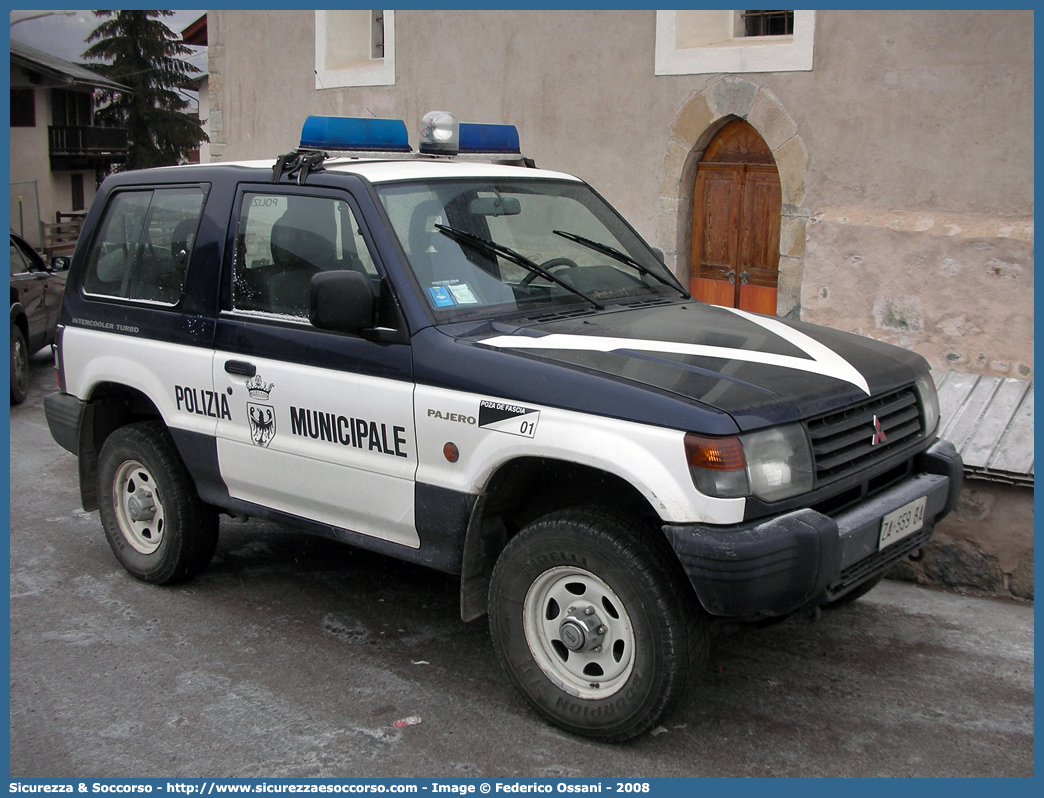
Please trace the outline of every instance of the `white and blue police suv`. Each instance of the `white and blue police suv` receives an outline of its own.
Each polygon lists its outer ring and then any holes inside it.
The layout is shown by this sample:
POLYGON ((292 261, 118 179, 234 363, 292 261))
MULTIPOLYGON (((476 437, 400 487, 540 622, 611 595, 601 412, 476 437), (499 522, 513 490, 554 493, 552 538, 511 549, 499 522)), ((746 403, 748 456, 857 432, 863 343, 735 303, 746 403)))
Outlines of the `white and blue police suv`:
POLYGON ((266 518, 460 576, 462 617, 468 621, 488 613, 493 643, 511 679, 538 711, 567 730, 610 741, 635 737, 661 722, 705 663, 709 627, 715 619, 760 620, 850 600, 868 591, 891 564, 920 550, 958 497, 963 464, 951 445, 938 439, 938 402, 926 362, 917 355, 863 337, 697 302, 626 222, 581 179, 536 168, 521 155, 514 127, 459 124, 450 114, 427 115, 415 154, 401 120, 310 117, 299 149, 273 161, 176 167, 123 173, 105 181, 89 213, 68 276, 57 353, 60 391, 45 399, 53 438, 78 457, 83 507, 97 510, 115 557, 137 578, 161 585, 190 577, 207 566, 217 544, 219 513, 266 518))

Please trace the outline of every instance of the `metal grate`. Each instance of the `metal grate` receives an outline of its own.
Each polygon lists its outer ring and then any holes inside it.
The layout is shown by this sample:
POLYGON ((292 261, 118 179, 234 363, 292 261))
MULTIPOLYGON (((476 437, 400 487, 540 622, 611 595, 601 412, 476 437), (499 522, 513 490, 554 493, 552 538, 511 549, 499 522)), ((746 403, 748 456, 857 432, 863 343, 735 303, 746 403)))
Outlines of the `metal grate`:
POLYGON ((662 298, 653 298, 649 299, 640 299, 632 301, 624 302, 619 303, 621 307, 625 307, 629 309, 668 305, 673 303, 677 300, 662 298))
POLYGON ((744 37, 793 35, 794 19, 794 10, 745 10, 742 15, 744 26, 744 37))
POLYGON ((827 485, 879 462, 921 438, 922 434, 922 418, 914 388, 908 387, 890 394, 870 399, 862 403, 808 422, 807 426, 811 442, 818 486, 827 485))
POLYGON ((545 322, 563 320, 584 316, 590 316, 597 312, 592 307, 584 307, 579 309, 567 310, 549 310, 532 314, 525 317, 528 321, 545 322))

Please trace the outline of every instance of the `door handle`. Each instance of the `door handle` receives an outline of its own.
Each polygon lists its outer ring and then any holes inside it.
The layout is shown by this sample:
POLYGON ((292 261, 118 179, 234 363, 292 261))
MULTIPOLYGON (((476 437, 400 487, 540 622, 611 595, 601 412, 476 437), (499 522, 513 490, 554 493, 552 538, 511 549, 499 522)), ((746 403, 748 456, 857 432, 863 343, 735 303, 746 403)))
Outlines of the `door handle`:
POLYGON ((225 361, 224 369, 227 373, 244 376, 249 378, 256 375, 256 367, 251 363, 243 361, 233 360, 225 361))
POLYGON ((734 286, 735 282, 735 270, 731 269, 726 272, 729 284, 734 286))
POLYGON ((748 271, 744 271, 739 274, 741 281, 741 285, 747 285, 750 275, 748 271))

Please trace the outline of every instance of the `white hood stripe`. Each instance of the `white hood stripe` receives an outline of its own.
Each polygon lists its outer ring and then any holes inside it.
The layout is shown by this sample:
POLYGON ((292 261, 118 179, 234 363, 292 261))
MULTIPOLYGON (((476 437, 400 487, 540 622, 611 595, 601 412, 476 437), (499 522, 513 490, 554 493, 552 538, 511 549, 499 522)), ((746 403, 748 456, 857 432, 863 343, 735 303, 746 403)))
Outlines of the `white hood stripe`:
POLYGON ((485 345, 503 349, 555 350, 611 352, 622 350, 634 350, 719 359, 729 359, 770 365, 824 375, 850 383, 870 396, 870 389, 862 374, 832 350, 808 336, 773 319, 757 316, 734 308, 722 308, 732 312, 782 338, 805 352, 810 359, 750 350, 694 344, 677 343, 654 340, 560 334, 532 337, 512 335, 495 336, 478 342, 485 345))

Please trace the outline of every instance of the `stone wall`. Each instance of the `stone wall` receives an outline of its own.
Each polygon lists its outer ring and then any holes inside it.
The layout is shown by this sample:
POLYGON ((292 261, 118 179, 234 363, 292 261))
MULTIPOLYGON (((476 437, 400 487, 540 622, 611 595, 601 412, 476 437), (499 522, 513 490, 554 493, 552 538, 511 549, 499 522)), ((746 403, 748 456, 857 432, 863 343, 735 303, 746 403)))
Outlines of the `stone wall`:
POLYGON ((808 224, 801 295, 802 319, 854 332, 918 351, 936 369, 966 371, 1028 380, 1033 374, 1033 321, 1034 255, 1032 218, 1016 220, 941 213, 832 212, 813 215, 808 224))
POLYGON ((925 549, 923 560, 918 562, 904 561, 896 565, 889 574, 890 578, 958 588, 968 588, 994 595, 1034 599, 1033 489, 973 479, 965 482, 957 507, 936 529, 933 539, 925 549))

